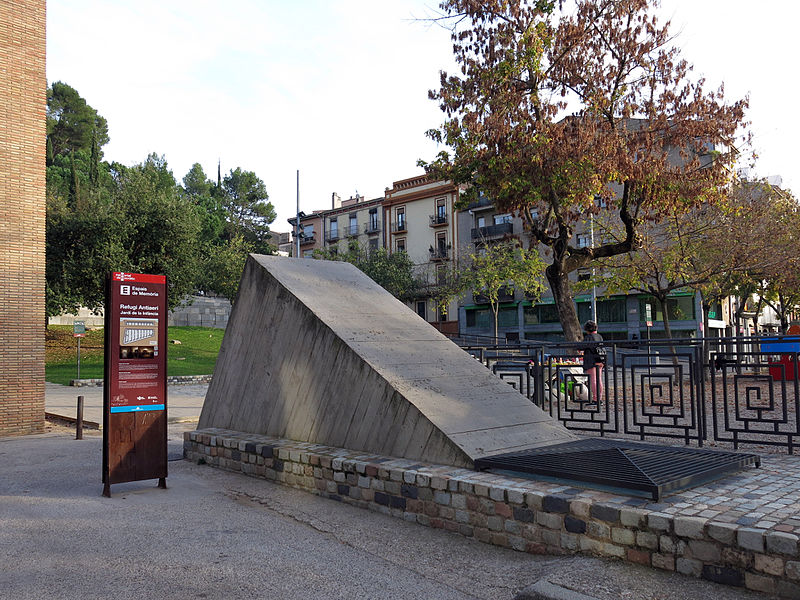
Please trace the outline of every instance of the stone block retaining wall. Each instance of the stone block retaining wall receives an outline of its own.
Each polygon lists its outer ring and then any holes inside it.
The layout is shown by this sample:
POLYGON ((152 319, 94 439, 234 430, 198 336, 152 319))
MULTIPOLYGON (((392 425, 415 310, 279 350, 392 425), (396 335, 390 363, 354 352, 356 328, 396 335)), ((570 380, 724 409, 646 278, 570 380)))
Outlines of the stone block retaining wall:
MULTIPOLYGON (((186 385, 209 384, 213 375, 184 375, 182 376, 167 376, 167 385, 186 385)), ((100 387, 104 385, 104 379, 100 378, 94 379, 74 379, 70 381, 70 386, 79 387, 100 387)))
MULTIPOLYGON (((800 559, 797 535, 751 528, 694 517, 679 517, 586 498, 574 498, 541 491, 546 484, 529 480, 506 478, 487 473, 363 454, 347 450, 220 429, 208 429, 185 433, 184 454, 187 459, 289 486, 427 526, 443 529, 495 545, 535 554, 565 554, 579 552, 618 559, 790 598, 800 598, 800 559)), ((598 498, 611 496, 597 491, 598 498)))

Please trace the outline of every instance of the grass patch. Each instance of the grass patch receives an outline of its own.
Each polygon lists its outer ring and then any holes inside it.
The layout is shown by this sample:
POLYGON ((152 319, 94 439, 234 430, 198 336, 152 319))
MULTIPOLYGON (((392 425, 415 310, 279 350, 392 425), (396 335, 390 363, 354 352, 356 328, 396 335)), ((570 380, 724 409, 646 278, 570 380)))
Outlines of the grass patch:
MULTIPOLYGON (((213 373, 215 363, 225 330, 201 327, 168 327, 168 340, 180 340, 180 344, 167 344, 168 359, 167 364, 167 375, 204 375, 213 373)), ((66 384, 77 377, 77 339, 72 336, 72 326, 51 325, 46 332, 46 381, 55 383, 66 384)), ((104 360, 104 334, 103 329, 87 331, 86 337, 81 339, 81 379, 103 378, 104 360)))

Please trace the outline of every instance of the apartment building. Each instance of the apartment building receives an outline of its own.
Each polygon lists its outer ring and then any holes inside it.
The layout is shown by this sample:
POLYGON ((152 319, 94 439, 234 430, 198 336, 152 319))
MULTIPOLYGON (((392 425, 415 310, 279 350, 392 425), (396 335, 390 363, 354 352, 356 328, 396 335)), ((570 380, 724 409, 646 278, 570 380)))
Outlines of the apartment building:
POLYGON ((455 208, 460 192, 459 188, 451 182, 431 180, 426 174, 393 182, 392 189, 387 189, 382 206, 383 222, 390 225, 384 229, 382 239, 384 246, 391 252, 406 251, 414 264, 416 277, 424 283, 424 288, 412 306, 420 316, 437 325, 443 331, 457 333, 458 304, 455 300, 445 308, 438 307, 432 298, 435 294, 436 287, 446 279, 448 272, 456 268, 460 239, 455 217, 455 208))
POLYGON ((364 250, 373 251, 383 246, 381 236, 384 229, 381 206, 384 200, 383 196, 369 200, 358 194, 343 201, 335 192, 332 197, 332 208, 321 213, 325 248, 334 252, 345 251, 354 243, 364 250))
POLYGON ((299 237, 299 256, 307 258, 312 258, 314 249, 321 249, 324 247, 323 222, 322 211, 315 211, 308 215, 301 211, 299 215, 299 226, 298 228, 297 217, 288 218, 288 222, 292 227, 292 242, 289 256, 297 256, 297 243, 299 237))
MULTIPOLYGON (((607 339, 639 339, 664 337, 663 314, 659 303, 649 295, 637 293, 607 294, 605 288, 599 287, 594 289, 596 301, 595 314, 600 333, 607 339)), ((498 317, 498 336, 510 340, 530 339, 558 341, 564 337, 552 295, 547 288, 541 298, 537 300, 527 297, 518 290, 508 288, 502 296, 498 317)), ((529 236, 523 232, 523 221, 516 216, 498 211, 488 198, 483 196, 457 214, 459 238, 469 240, 473 247, 511 239, 519 240, 526 248, 529 244, 529 236)), ((700 296, 691 291, 675 291, 668 297, 667 308, 673 337, 691 337, 702 335, 703 321, 700 296)), ((493 317, 487 300, 478 293, 463 298, 459 304, 459 331, 465 334, 491 336, 493 317)), ((602 231, 594 229, 594 222, 588 221, 577 226, 572 242, 577 248, 602 242, 602 231)), ((724 318, 723 306, 713 306, 709 312, 709 335, 725 335, 730 333, 730 321, 724 318)), ((592 318, 592 293, 584 293, 574 296, 579 321, 584 322, 592 318)), ((569 275, 573 282, 592 277, 591 269, 583 269, 569 275)))

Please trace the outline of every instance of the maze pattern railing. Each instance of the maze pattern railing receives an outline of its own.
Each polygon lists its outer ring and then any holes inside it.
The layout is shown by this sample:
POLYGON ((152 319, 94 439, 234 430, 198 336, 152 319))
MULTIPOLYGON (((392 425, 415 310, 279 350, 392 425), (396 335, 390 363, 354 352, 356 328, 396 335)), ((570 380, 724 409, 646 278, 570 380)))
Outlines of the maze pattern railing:
POLYGON ((608 361, 600 376, 602 383, 595 398, 589 375, 582 368, 581 344, 546 344, 516 346, 469 346, 464 349, 569 429, 598 435, 619 434, 641 440, 667 438, 701 446, 711 441, 729 443, 736 449, 743 445, 782 446, 792 453, 800 444, 800 351, 775 353, 758 340, 714 339, 626 343, 607 343, 608 361))

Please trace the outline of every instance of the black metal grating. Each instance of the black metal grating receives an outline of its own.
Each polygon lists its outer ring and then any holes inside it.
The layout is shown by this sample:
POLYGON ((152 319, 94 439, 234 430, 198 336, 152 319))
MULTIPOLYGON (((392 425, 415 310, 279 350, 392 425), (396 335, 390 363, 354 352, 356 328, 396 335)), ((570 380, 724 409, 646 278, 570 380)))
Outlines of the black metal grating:
POLYGON ((726 474, 738 471, 750 465, 760 466, 760 459, 757 455, 689 448, 674 447, 607 439, 584 439, 536 449, 481 458, 475 461, 475 469, 511 472, 585 483, 626 492, 647 493, 657 501, 666 493, 695 486, 726 474))

